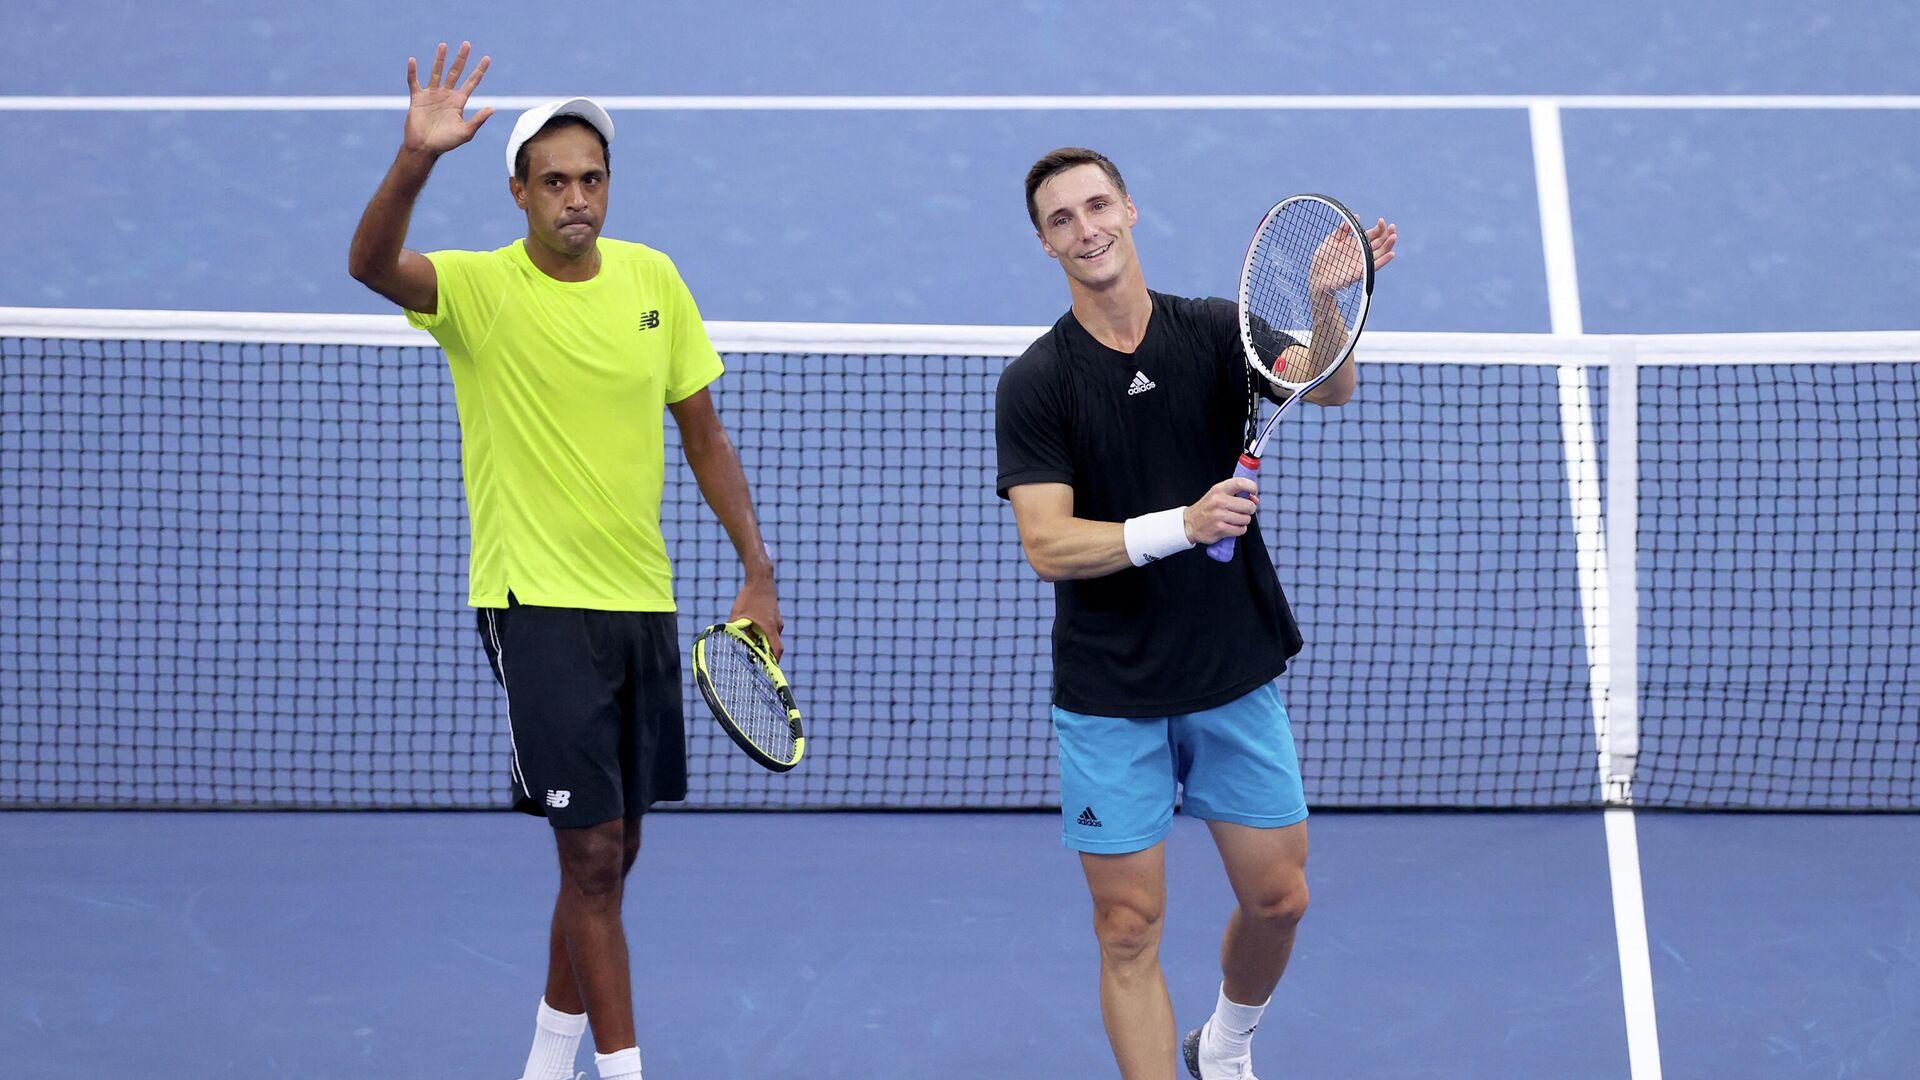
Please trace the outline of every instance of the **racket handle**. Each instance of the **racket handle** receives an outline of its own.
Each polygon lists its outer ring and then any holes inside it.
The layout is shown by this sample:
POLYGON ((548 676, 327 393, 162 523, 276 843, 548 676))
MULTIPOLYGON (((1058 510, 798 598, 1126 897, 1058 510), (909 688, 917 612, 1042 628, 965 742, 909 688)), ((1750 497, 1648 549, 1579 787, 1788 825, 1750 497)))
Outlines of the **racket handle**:
MULTIPOLYGON (((1216 561, 1227 562, 1233 560, 1236 537, 1227 537, 1210 544, 1206 549, 1207 555, 1216 561)), ((1234 478, 1257 479, 1260 466, 1260 459, 1243 453, 1233 473, 1234 478)))

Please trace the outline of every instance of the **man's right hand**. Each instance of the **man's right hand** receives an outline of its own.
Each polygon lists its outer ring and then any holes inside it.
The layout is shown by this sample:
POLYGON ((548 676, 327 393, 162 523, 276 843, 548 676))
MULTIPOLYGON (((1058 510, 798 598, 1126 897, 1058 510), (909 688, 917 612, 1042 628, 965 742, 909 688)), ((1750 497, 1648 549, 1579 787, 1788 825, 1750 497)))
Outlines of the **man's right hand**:
POLYGON ((432 70, 424 87, 418 78, 416 58, 408 59, 409 106, 403 139, 404 149, 438 155, 467 143, 494 111, 491 107, 480 110, 470 121, 463 116, 468 99, 479 84, 490 63, 490 57, 484 55, 464 84, 457 84, 470 54, 470 43, 462 42, 450 68, 445 68, 447 45, 444 41, 438 45, 432 70))
POLYGON ((1254 480, 1241 477, 1231 477, 1215 485, 1198 500, 1186 508, 1184 518, 1188 539, 1202 546, 1209 545, 1222 539, 1243 536, 1247 531, 1258 502, 1258 487, 1254 480))

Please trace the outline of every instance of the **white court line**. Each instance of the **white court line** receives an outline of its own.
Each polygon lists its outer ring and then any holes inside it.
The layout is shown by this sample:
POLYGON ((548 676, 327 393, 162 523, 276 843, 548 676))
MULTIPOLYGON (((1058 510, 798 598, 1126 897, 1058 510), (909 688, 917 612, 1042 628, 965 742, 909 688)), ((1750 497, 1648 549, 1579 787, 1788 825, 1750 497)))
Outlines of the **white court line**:
MULTIPOLYGON (((1589 666, 1599 789, 1609 799, 1616 795, 1610 782, 1614 647, 1635 648, 1632 632, 1615 639, 1614 619, 1634 620, 1633 612, 1615 612, 1609 579, 1607 521, 1601 507, 1595 419, 1587 365, 1567 362, 1559 368, 1560 402, 1576 548, 1576 564, 1589 666)), ((1661 1072, 1637 840, 1631 808, 1609 807, 1604 815, 1631 1080, 1660 1080, 1661 1072)), ((1528 105, 1553 335, 1578 338, 1583 332, 1560 112, 1556 103, 1544 99, 1528 105)), ((1632 663, 1617 666, 1633 672, 1632 663)))
POLYGON ((1662 1073, 1659 1053, 1658 1034, 1644 906, 1635 817, 1631 808, 1610 808, 1604 811, 1617 938, 1627 1027, 1630 1073, 1633 1080, 1660 1080, 1662 1073))
POLYGON ((1570 200, 1559 109, 1550 102, 1533 102, 1528 108, 1549 298, 1552 334, 1575 336, 1583 333, 1571 218, 1570 200))
MULTIPOLYGON (((611 110, 638 111, 1066 111, 1427 110, 1527 110, 1544 103, 1558 109, 1657 110, 1920 110, 1920 95, 1025 95, 611 95, 595 99, 611 110)), ((405 95, 142 96, 0 95, 0 112, 73 111, 397 111, 406 108, 405 95)), ((524 109, 564 95, 475 96, 473 108, 524 109)))

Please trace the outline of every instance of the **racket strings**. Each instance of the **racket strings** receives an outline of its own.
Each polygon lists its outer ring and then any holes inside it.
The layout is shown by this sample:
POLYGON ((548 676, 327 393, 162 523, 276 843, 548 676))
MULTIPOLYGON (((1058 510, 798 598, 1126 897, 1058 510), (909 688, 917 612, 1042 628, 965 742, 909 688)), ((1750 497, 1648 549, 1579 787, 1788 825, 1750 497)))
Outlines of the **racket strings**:
POLYGON ((779 760, 791 760, 795 742, 787 711, 759 660, 747 646, 730 635, 715 633, 706 642, 706 667, 713 690, 732 723, 755 745, 779 760))
POLYGON ((1364 234, 1340 231, 1348 220, 1333 207, 1315 199, 1287 203, 1260 231, 1246 264, 1243 294, 1247 332, 1255 354, 1277 381, 1297 385, 1310 382, 1343 357, 1360 314, 1370 256, 1364 234), (1332 308, 1316 311, 1315 295, 1328 295, 1332 308), (1337 312, 1338 320, 1326 318, 1337 312))

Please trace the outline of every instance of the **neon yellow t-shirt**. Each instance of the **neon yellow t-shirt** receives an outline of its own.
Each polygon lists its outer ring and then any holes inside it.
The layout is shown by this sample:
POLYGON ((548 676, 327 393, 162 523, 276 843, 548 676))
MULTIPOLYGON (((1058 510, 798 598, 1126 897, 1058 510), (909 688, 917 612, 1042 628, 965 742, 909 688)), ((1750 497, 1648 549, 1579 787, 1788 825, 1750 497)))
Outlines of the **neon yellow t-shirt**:
POLYGON ((688 290, 668 256, 642 245, 602 238, 598 275, 585 282, 556 281, 534 266, 520 241, 490 252, 448 250, 428 254, 439 276, 436 314, 406 313, 410 324, 430 331, 449 357, 462 435, 462 464, 471 524, 470 605, 505 608, 509 594, 530 605, 626 611, 673 611, 672 570, 658 521, 664 476, 664 410, 708 385, 723 369, 688 290))

